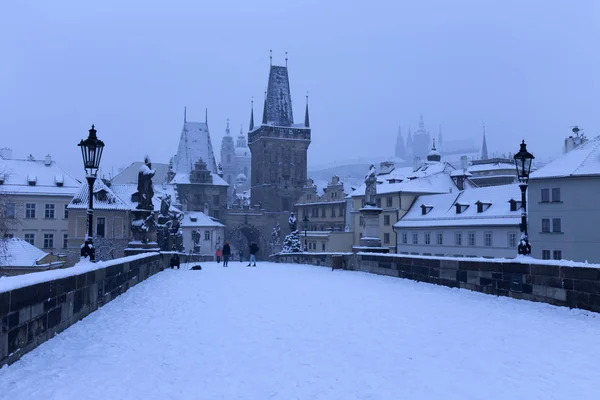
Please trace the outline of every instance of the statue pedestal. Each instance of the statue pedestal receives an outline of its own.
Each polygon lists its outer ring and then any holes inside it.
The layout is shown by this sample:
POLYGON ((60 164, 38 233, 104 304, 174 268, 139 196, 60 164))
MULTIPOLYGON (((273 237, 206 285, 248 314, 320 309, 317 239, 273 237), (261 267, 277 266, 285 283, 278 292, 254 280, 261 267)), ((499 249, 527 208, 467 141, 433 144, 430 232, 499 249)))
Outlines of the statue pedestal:
POLYGON ((137 209, 133 211, 133 220, 131 228, 133 235, 133 240, 128 243, 128 247, 124 250, 126 256, 144 253, 160 251, 160 247, 156 241, 156 230, 154 220, 153 211, 148 210, 137 209))
POLYGON ((388 253, 390 248, 381 246, 381 240, 379 237, 379 217, 382 212, 381 208, 371 206, 367 206, 360 209, 360 214, 364 221, 364 224, 359 246, 353 246, 353 252, 369 252, 388 253))

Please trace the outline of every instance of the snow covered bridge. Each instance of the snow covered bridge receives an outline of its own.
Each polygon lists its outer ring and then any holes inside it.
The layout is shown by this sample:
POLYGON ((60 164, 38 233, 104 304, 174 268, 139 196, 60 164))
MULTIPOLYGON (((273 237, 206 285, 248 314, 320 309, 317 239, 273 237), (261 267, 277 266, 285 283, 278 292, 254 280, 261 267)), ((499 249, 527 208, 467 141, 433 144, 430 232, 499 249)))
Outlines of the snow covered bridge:
POLYGON ((264 263, 252 269, 234 261, 229 268, 207 263, 202 271, 170 270, 156 274, 29 353, 13 365, 0 369, 0 398, 14 400, 38 398, 51 399, 484 399, 599 399, 600 320, 598 314, 375 275, 349 271, 334 271, 316 266, 264 263))

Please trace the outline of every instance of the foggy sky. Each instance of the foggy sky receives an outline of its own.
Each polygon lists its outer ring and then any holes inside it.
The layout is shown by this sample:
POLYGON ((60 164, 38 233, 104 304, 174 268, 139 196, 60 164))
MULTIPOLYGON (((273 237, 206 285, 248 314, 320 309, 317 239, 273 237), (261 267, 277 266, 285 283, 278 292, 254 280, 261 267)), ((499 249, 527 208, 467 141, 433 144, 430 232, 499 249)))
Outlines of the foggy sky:
POLYGON ((274 64, 284 65, 285 51, 289 52, 289 69, 295 120, 302 121, 305 92, 309 92, 313 140, 309 150, 309 165, 361 156, 392 156, 398 126, 416 128, 420 113, 424 114, 427 129, 436 134, 440 123, 445 140, 474 137, 481 141, 482 122, 486 125, 488 149, 492 151, 516 152, 523 137, 538 159, 559 155, 564 137, 576 123, 591 137, 600 134, 599 74, 600 2, 593 0, 564 1, 466 0, 349 2, 340 0, 274 1, 128 1, 106 0, 91 3, 73 0, 35 1, 0 1, 0 147, 12 147, 15 157, 24 158, 30 153, 40 160, 47 153, 78 177, 84 176, 78 144, 93 122, 106 146, 102 162, 104 174, 150 155, 154 162, 167 162, 176 151, 183 120, 183 107, 188 106, 188 120, 203 121, 205 107, 217 159, 227 117, 231 120, 232 132, 237 135, 241 124, 247 133, 251 100, 254 96, 257 119, 261 118, 263 93, 268 79, 269 49, 273 49, 274 64))

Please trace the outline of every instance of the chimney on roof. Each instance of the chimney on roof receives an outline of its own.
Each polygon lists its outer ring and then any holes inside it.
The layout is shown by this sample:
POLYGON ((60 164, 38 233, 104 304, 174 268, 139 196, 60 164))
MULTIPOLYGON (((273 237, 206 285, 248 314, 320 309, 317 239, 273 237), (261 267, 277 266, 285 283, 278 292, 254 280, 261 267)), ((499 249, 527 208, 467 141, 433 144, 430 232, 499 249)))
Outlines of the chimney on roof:
POLYGON ((6 160, 8 160, 12 159, 12 149, 8 148, 9 147, 5 147, 1 149, 0 150, 0 157, 6 160))
POLYGON ((48 153, 45 157, 45 166, 50 166, 52 163, 52 159, 50 155, 48 153))
POLYGON ((468 159, 466 155, 462 155, 460 159, 461 165, 461 169, 466 170, 468 167, 468 159))

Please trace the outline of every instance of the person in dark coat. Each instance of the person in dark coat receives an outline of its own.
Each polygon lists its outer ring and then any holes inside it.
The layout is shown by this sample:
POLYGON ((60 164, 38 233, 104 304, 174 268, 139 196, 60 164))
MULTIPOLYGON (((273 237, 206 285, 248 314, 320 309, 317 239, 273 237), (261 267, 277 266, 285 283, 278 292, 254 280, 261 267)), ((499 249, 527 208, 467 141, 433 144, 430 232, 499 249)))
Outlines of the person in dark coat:
POLYGON ((179 254, 173 254, 173 255, 170 260, 170 266, 172 270, 176 266, 178 270, 180 267, 180 259, 178 255, 179 254))
POLYGON ((224 267, 228 267, 228 263, 231 253, 231 248, 228 242, 225 242, 225 243, 222 250, 223 257, 224 267))
POLYGON ((250 267, 252 263, 254 263, 252 266, 256 267, 256 254, 258 253, 259 249, 255 242, 251 242, 249 246, 250 258, 249 263, 246 267, 250 267))

